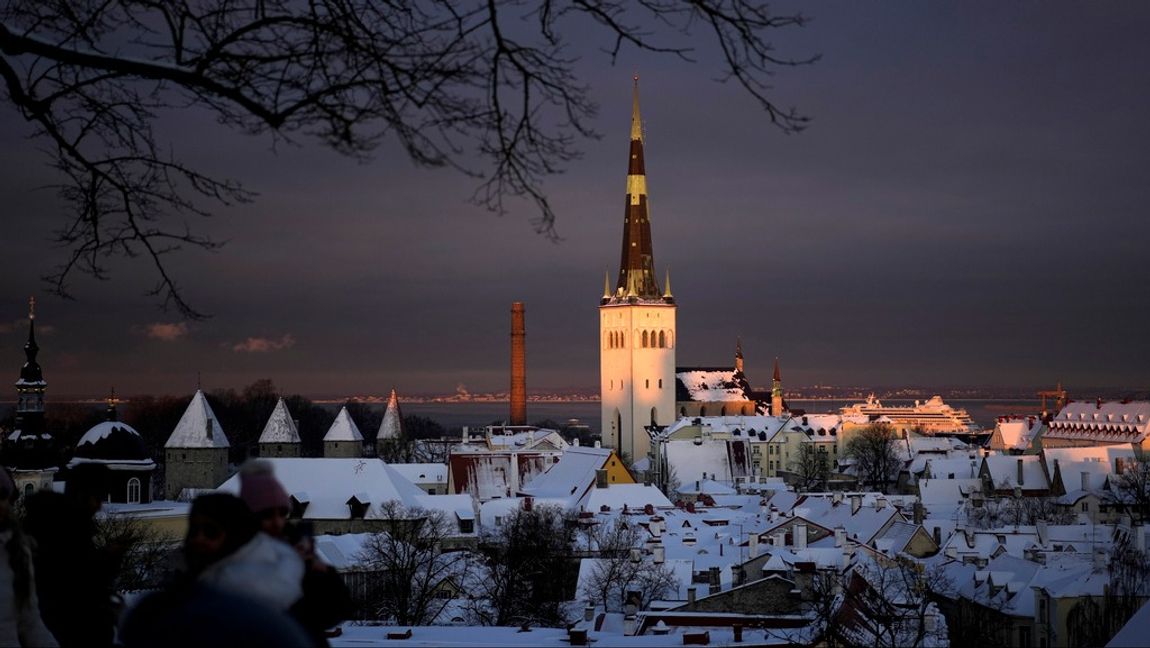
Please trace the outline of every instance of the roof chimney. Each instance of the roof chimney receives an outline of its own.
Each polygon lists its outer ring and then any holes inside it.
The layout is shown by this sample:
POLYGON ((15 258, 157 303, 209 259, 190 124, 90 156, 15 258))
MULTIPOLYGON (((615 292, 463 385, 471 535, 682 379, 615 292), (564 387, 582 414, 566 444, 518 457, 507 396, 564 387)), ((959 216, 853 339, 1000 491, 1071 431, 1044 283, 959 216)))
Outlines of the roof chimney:
POLYGON ((511 384, 510 407, 510 425, 526 425, 527 420, 526 411, 526 380, 525 357, 525 318, 524 303, 515 301, 512 306, 511 355, 511 384))

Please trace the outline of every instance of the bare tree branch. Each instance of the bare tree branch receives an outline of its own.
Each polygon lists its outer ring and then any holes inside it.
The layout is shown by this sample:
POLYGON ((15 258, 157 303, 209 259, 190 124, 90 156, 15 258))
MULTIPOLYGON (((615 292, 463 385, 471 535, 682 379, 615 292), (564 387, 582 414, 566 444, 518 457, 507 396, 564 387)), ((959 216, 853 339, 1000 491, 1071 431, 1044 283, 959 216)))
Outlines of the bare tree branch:
POLYGON ((216 179, 189 167, 157 147, 152 128, 167 109, 189 107, 207 111, 227 127, 246 133, 270 135, 274 142, 314 139, 346 155, 366 160, 383 141, 395 142, 417 165, 452 168, 480 181, 472 201, 502 214, 508 197, 528 199, 535 206, 534 228, 557 241, 556 215, 542 185, 579 155, 578 141, 597 136, 588 123, 597 113, 562 34, 591 24, 613 43, 607 51, 613 64, 625 47, 692 60, 695 40, 707 38, 722 55, 723 78, 737 80, 784 133, 801 131, 808 119, 773 102, 767 81, 777 68, 814 61, 777 56, 768 38, 775 30, 805 25, 802 15, 776 16, 763 3, 750 0, 544 0, 535 4, 493 0, 428 0, 398 4, 359 0, 245 0, 8 0, 0 3, 0 69, 9 101, 45 143, 62 180, 58 189, 73 211, 55 235, 67 257, 47 278, 53 292, 68 297, 76 273, 107 280, 110 258, 144 256, 157 280, 153 294, 186 317, 200 317, 165 264, 164 256, 185 246, 213 251, 219 244, 195 233, 194 221, 210 213, 199 201, 225 206, 253 199, 254 194, 235 181, 216 179))

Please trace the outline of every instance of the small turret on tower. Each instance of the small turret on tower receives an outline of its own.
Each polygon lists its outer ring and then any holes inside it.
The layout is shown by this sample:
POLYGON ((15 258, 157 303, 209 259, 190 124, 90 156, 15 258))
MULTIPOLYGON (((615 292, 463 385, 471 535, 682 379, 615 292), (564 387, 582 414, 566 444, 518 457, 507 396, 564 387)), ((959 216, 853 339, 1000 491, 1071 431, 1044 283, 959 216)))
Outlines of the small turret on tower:
POLYGON ((744 358, 741 346, 741 337, 737 337, 735 355, 735 374, 742 374, 744 371, 744 358))
POLYGON ((772 381, 771 402, 771 416, 781 416, 785 410, 784 406, 780 367, 777 356, 774 361, 774 369, 772 381))

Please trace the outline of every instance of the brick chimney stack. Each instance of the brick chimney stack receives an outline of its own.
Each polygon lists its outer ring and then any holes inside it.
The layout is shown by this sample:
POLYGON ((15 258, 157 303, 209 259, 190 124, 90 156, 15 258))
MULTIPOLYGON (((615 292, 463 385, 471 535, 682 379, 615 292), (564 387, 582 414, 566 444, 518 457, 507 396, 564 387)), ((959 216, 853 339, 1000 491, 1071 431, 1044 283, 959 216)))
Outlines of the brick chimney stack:
POLYGON ((523 302, 514 302, 512 306, 511 359, 510 425, 526 425, 527 421, 526 408, 526 378, 525 355, 525 311, 523 302))

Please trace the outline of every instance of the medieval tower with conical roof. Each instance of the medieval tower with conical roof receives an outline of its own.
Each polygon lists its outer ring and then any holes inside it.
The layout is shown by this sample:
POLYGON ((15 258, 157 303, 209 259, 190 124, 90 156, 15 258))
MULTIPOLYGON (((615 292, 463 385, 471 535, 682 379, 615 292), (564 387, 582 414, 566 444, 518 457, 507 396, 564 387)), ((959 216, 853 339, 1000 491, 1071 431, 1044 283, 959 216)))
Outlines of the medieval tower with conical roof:
POLYGON ((600 305, 601 381, 602 424, 604 444, 636 461, 647 456, 650 443, 646 426, 671 424, 675 417, 675 374, 676 306, 670 291, 669 276, 663 291, 659 290, 654 266, 651 224, 644 163, 644 140, 639 108, 637 76, 634 87, 629 158, 620 269, 614 288, 607 279, 600 305))

